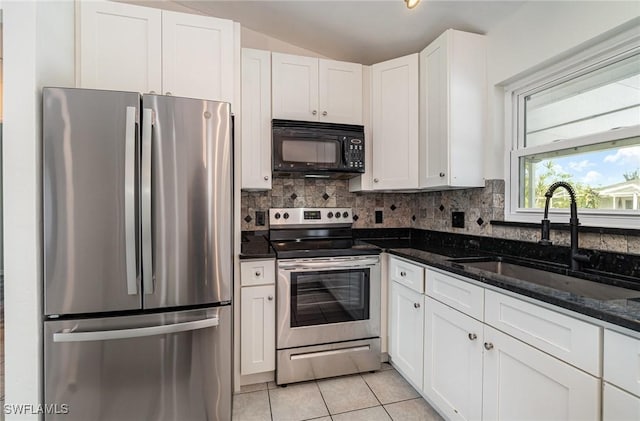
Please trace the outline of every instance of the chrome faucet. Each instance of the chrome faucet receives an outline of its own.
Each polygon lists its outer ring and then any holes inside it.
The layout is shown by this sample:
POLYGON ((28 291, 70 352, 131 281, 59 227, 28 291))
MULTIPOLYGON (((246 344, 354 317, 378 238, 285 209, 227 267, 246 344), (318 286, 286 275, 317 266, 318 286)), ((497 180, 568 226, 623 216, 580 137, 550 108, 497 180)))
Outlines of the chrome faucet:
POLYGON ((582 263, 589 262, 589 256, 578 252, 578 230, 579 222, 577 214, 577 207, 575 191, 571 185, 563 181, 559 181, 551 185, 545 194, 546 199, 545 203, 544 216, 542 222, 542 227, 541 238, 538 244, 547 245, 551 245, 550 236, 550 221, 548 217, 549 204, 554 192, 557 188, 562 187, 569 192, 570 200, 570 250, 570 264, 571 270, 578 271, 582 269, 582 263))

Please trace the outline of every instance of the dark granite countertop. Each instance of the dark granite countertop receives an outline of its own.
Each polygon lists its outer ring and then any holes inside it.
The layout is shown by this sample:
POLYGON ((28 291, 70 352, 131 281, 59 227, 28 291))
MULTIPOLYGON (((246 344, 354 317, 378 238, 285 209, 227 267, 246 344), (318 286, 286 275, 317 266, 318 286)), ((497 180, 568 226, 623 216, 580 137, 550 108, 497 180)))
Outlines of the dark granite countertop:
MULTIPOLYGON (((384 247, 383 242, 374 240, 372 243, 384 248, 388 253, 402 257, 475 280, 490 285, 542 301, 598 319, 636 331, 640 332, 640 300, 633 299, 599 300, 586 297, 498 274, 488 271, 462 265, 451 261, 451 258, 483 256, 491 255, 493 253, 484 253, 478 250, 472 250, 457 248, 436 247, 421 249, 410 247, 397 247, 398 243, 390 242, 391 247, 384 247)), ((584 279, 610 284, 631 289, 637 289, 640 299, 640 285, 636 284, 629 279, 608 278, 602 275, 567 273, 572 276, 578 276, 584 279)), ((532 266, 547 270, 553 268, 545 267, 544 263, 531 261, 532 266)), ((566 272, 566 269, 557 269, 556 273, 562 270, 566 272)))
POLYGON ((243 232, 242 235, 241 250, 240 259, 243 260, 247 259, 276 258, 275 253, 271 247, 266 236, 266 232, 257 231, 255 232, 243 232))

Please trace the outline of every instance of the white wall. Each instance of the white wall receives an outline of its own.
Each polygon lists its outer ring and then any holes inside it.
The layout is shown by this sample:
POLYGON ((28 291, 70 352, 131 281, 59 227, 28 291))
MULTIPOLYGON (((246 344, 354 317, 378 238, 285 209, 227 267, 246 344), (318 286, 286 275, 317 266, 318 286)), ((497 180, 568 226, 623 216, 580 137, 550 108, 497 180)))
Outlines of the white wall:
MULTIPOLYGON (((40 404, 42 359, 42 309, 41 168, 41 130, 41 86, 73 86, 74 17, 74 5, 72 1, 46 2, 24 2, 4 1, 3 6, 4 40, 4 69, 3 188, 5 265, 5 403, 10 404, 40 404)), ((29 416, 8 415, 5 419, 38 419, 37 415, 29 416)))
POLYGON ((251 48, 289 54, 322 58, 329 58, 313 51, 305 49, 281 40, 274 38, 262 33, 243 27, 241 34, 241 46, 244 48, 251 48))
POLYGON ((560 1, 554 2, 543 1, 526 3, 506 20, 487 33, 488 51, 487 61, 488 65, 489 98, 488 111, 488 143, 485 152, 485 179, 503 179, 509 176, 504 171, 504 90, 496 85, 541 63, 549 60, 635 17, 640 16, 640 3, 636 1, 560 1))

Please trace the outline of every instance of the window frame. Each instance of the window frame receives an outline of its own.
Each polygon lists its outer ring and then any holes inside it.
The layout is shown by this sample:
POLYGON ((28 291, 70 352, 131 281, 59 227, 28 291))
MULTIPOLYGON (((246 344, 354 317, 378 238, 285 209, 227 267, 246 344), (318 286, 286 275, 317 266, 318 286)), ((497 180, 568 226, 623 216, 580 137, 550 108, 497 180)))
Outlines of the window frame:
MULTIPOLYGON (((519 161, 521 157, 539 153, 562 150, 632 137, 640 137, 640 125, 626 127, 525 148, 525 98, 531 95, 618 61, 640 53, 640 33, 637 29, 640 24, 640 18, 636 18, 623 25, 571 50, 560 56, 545 62, 501 84, 504 88, 505 144, 505 220, 516 222, 540 222, 543 216, 543 209, 528 209, 519 207, 520 187, 520 174, 519 161)), ((622 228, 640 229, 640 216, 638 211, 626 211, 590 210, 580 209, 578 214, 581 225, 622 228)), ((548 217, 552 222, 567 223, 569 218, 569 210, 550 208, 548 217)))

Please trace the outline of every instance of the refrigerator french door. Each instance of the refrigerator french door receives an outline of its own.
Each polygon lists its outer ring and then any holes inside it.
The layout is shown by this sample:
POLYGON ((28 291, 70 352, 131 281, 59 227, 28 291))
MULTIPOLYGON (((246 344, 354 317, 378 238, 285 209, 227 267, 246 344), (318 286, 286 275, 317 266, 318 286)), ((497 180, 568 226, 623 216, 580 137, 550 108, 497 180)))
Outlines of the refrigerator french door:
POLYGON ((230 105, 222 102, 124 92, 59 88, 43 89, 44 352, 45 404, 69 404, 69 414, 53 414, 45 419, 95 420, 225 420, 231 416, 231 322, 232 260, 232 129, 230 105), (152 395, 163 401, 152 414, 145 404, 152 395))

